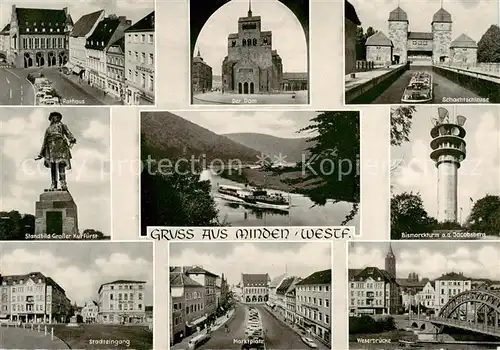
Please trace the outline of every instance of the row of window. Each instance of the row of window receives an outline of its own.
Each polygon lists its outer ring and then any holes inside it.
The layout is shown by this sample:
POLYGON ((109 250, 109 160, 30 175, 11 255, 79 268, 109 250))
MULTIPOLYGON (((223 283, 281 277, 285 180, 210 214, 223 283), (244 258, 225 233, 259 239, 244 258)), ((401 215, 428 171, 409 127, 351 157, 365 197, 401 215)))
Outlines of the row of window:
POLYGON ((117 80, 122 81, 124 78, 124 71, 125 70, 112 67, 108 67, 108 77, 117 80))
MULTIPOLYGON (((125 304, 118 304, 118 310, 123 311, 130 311, 137 310, 142 311, 142 304, 137 304, 137 308, 134 308, 134 304, 129 304, 123 303, 125 304)), ((113 311, 114 309, 114 305, 112 304, 109 305, 109 310, 113 311)))
MULTIPOLYGON (((60 28, 56 28, 54 31, 53 28, 49 28, 49 32, 51 33, 55 31, 55 32, 60 33, 61 31, 61 29, 60 28)), ((40 32, 44 33, 46 32, 46 28, 41 28, 41 31, 40 32)), ((26 32, 30 32, 30 28, 25 28, 26 32)), ((38 28, 34 28, 33 31, 34 32, 38 32, 38 28)))
POLYGON ((133 62, 138 63, 152 65, 154 64, 154 57, 153 53, 149 53, 148 55, 144 52, 133 51, 129 50, 128 53, 129 60, 133 62))
MULTIPOLYGON (((118 293, 118 300, 134 300, 134 293, 118 293)), ((143 294, 142 293, 138 293, 138 300, 142 300, 143 296, 143 294)), ((114 294, 110 294, 109 296, 110 296, 109 300, 117 300, 115 299, 114 298, 114 294)))
POLYGON ((186 306, 185 311, 186 315, 188 315, 188 314, 200 311, 204 309, 204 304, 202 303, 199 303, 195 304, 191 304, 190 306, 186 306))
MULTIPOLYGON (((242 42, 242 46, 257 46, 258 42, 258 40, 254 38, 255 39, 243 39, 242 42)), ((269 45, 269 41, 268 38, 263 38, 263 45, 269 45)), ((236 46, 236 42, 234 39, 231 44, 232 44, 232 48, 236 46)))
MULTIPOLYGON (((37 286, 19 287, 13 287, 12 289, 12 293, 34 292, 44 292, 45 290, 45 285, 39 285, 37 286)), ((4 288, 4 293, 6 292, 6 288, 4 288)))
POLYGON ((44 37, 40 38, 23 38, 22 45, 21 49, 60 49, 64 48, 64 38, 58 37, 49 37, 45 38, 44 37))
MULTIPOLYGON (((24 300, 31 301, 29 300, 34 300, 41 301, 45 300, 44 295, 38 295, 34 296, 37 298, 33 298, 33 296, 27 296, 25 299, 24 296, 18 295, 16 296, 12 296, 12 302, 20 302, 24 300)), ((50 302, 51 300, 50 295, 46 300, 50 302)))
POLYGON ((43 304, 14 304, 12 307, 12 311, 15 312, 30 312, 36 311, 41 312, 45 311, 46 312, 50 312, 50 304, 47 305, 46 309, 45 309, 43 304))
POLYGON ((154 38, 153 34, 127 34, 127 38, 126 42, 131 43, 146 43, 146 36, 147 38, 147 43, 149 44, 153 44, 154 42, 154 38))
MULTIPOLYGON (((63 23, 55 22, 54 25, 55 27, 59 27, 60 26, 64 27, 64 25, 63 23)), ((45 26, 45 22, 41 21, 43 22, 40 22, 40 26, 44 27, 45 26)), ((48 22, 48 27, 52 27, 52 22, 48 22)), ((27 20, 25 23, 25 26, 28 26, 29 24, 29 23, 27 20)), ((37 26, 37 22, 33 22, 33 26, 37 26)))
POLYGON ((326 324, 330 324, 330 316, 327 314, 313 310, 308 309, 308 308, 299 307, 298 306, 297 311, 298 314, 310 319, 314 321, 318 321, 323 322, 326 324))
POLYGON ((201 292, 193 291, 195 292, 186 292, 185 295, 185 299, 188 300, 199 299, 203 298, 203 297, 201 292))
POLYGON ((351 283, 351 288, 354 289, 384 289, 385 285, 385 284, 383 281, 382 283, 376 282, 378 283, 370 282, 358 282, 354 283, 351 283))
POLYGON ((471 282, 471 281, 437 281, 436 280, 437 284, 452 286, 470 286, 471 282))
POLYGON ((265 294, 269 291, 268 290, 267 288, 244 288, 244 294, 265 294))
POLYGON ((115 56, 107 55, 107 62, 108 64, 112 64, 120 66, 124 66, 124 59, 123 57, 119 57, 115 56))
POLYGON ((360 299, 356 299, 352 298, 351 301, 350 305, 353 306, 357 304, 357 306, 380 306, 380 307, 384 306, 384 300, 382 299, 366 299, 368 300, 360 299))
POLYGON ((297 296, 298 301, 318 306, 323 306, 328 308, 329 306, 329 299, 324 299, 307 296, 297 296))
MULTIPOLYGON (((453 296, 461 293, 465 290, 463 289, 448 289, 448 295, 453 295, 453 296)), ((441 289, 441 295, 446 295, 446 291, 445 289, 441 289)))
POLYGON ((427 45, 428 41, 426 40, 420 41, 422 40, 413 40, 412 43, 414 45, 427 45))
POLYGON ((329 292, 330 290, 330 286, 328 285, 318 285, 310 286, 312 285, 308 285, 304 286, 297 286, 296 290, 297 289, 299 291, 304 291, 323 292, 329 292))
MULTIPOLYGON (((374 292, 370 291, 366 291, 366 295, 370 297, 373 296, 377 297, 381 297, 385 294, 384 293, 383 291, 376 291, 374 292)), ((351 295, 353 298, 356 294, 358 297, 362 297, 365 295, 365 291, 357 291, 357 294, 356 292, 351 290, 351 295)))
POLYGON ((149 75, 149 80, 147 77, 145 73, 141 73, 141 75, 140 76, 138 71, 134 71, 134 75, 131 69, 129 69, 128 72, 128 80, 129 80, 137 84, 146 90, 154 91, 154 77, 153 75, 149 75))

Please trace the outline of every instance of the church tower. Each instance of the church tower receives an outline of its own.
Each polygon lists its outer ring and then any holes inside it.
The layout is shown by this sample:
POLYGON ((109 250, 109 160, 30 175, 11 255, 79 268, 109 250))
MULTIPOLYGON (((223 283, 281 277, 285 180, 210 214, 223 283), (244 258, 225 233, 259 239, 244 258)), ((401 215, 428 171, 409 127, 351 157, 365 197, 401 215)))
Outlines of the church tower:
POLYGON ((394 254, 392 249, 392 245, 390 243, 389 248, 389 250, 385 258, 385 270, 395 278, 396 278, 396 258, 394 254))
POLYGON ((450 47, 452 39, 452 21, 450 13, 445 10, 441 7, 434 15, 431 25, 432 26, 433 44, 433 62, 435 63, 448 61, 451 56, 450 47))
POLYGON ((398 6, 396 9, 390 12, 388 22, 389 20, 388 34, 391 41, 394 47, 393 49, 392 60, 398 63, 403 63, 407 62, 407 53, 408 31, 409 23, 407 15, 405 11, 404 11, 398 6))

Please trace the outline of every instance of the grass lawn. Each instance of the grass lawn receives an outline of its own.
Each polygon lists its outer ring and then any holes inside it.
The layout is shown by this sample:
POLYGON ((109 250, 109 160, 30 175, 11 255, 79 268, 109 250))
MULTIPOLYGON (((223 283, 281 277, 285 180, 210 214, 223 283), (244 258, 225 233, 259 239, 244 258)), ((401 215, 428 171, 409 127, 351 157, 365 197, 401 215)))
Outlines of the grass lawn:
POLYGON ((153 334, 148 330, 146 326, 130 326, 108 325, 81 325, 78 327, 69 327, 65 325, 54 325, 54 335, 63 340, 69 346, 73 349, 126 349, 149 350, 153 349, 153 334), (100 341, 98 340, 110 341, 110 343, 99 344, 91 344, 91 341, 100 341), (117 343, 111 343, 112 341, 117 343))

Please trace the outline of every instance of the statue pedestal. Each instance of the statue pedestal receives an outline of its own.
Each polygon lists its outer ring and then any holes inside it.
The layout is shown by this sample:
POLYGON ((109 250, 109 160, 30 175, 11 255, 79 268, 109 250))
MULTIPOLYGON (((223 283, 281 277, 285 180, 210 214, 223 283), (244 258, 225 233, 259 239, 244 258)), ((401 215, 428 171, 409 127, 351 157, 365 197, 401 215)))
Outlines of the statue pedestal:
POLYGON ((78 236, 77 206, 72 196, 68 191, 58 190, 45 190, 45 192, 40 195, 40 199, 36 202, 35 209, 35 234, 48 235, 73 235, 78 236))

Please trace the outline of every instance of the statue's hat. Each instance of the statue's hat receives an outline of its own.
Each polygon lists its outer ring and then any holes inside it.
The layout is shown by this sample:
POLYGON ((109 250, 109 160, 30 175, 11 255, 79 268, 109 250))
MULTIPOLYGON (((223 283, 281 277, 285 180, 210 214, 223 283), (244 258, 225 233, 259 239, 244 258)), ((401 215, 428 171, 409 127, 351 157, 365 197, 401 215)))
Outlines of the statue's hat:
POLYGON ((52 118, 55 117, 59 117, 59 119, 62 119, 62 114, 58 112, 54 111, 55 112, 51 112, 48 119, 50 120, 48 121, 52 121, 52 118))

